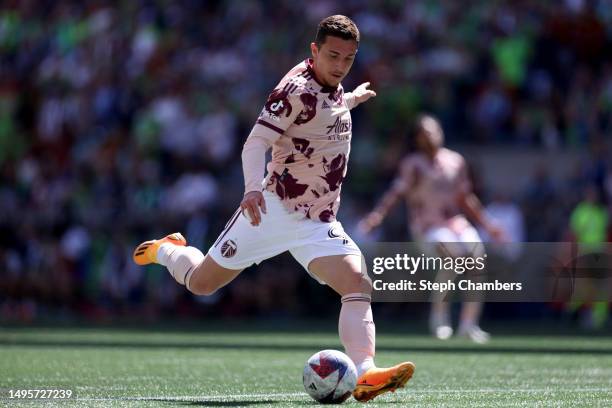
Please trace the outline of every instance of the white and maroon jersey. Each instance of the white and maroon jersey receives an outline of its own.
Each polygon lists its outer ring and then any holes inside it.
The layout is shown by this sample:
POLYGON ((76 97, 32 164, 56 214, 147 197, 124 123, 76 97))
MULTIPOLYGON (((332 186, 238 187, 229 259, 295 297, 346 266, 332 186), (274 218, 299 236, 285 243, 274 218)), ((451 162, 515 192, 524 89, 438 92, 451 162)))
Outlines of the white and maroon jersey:
POLYGON ((405 197, 409 213, 410 226, 413 236, 417 238, 422 237, 432 228, 444 226, 459 232, 470 225, 462 215, 458 203, 458 199, 461 194, 466 194, 471 191, 471 187, 464 158, 458 153, 445 148, 440 148, 432 161, 423 153, 411 154, 401 161, 399 173, 393 184, 393 188, 405 197))
POLYGON ((312 67, 312 60, 308 59, 299 64, 289 71, 269 96, 252 132, 269 140, 272 144, 272 159, 267 165, 267 175, 265 181, 265 189, 276 194, 286 208, 293 212, 300 212, 307 218, 328 223, 334 221, 339 207, 341 186, 346 174, 349 155, 352 125, 350 111, 354 104, 354 96, 350 93, 345 94, 341 85, 336 88, 323 86, 316 80, 312 67))

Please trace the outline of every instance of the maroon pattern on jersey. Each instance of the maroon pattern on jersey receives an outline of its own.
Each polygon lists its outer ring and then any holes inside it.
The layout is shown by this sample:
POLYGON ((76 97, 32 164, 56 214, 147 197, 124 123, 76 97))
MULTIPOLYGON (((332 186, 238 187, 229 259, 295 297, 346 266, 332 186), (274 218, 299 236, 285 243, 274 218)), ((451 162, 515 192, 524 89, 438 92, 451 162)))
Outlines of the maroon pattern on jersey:
POLYGON ((303 204, 299 203, 301 204, 297 204, 294 208, 294 211, 300 211, 305 214, 305 217, 309 219, 311 219, 311 217, 310 212, 313 205, 314 204, 306 204, 308 203, 303 204))
POLYGON ((343 95, 344 93, 342 88, 338 88, 329 93, 329 98, 332 100, 337 104, 341 104, 343 100, 343 95))
POLYGON ((350 108, 341 85, 334 87, 327 87, 316 81, 312 60, 307 60, 293 68, 280 82, 270 97, 260 116, 260 120, 272 124, 284 132, 270 132, 271 127, 262 124, 261 133, 267 135, 272 142, 272 158, 267 165, 266 190, 275 193, 289 211, 295 211, 314 221, 333 222, 338 212, 341 186, 346 174, 349 155, 352 129, 350 113, 350 108), (290 108, 291 114, 287 115, 290 108))
POLYGON ((281 200, 288 199, 293 199, 302 196, 308 187, 308 184, 302 184, 298 183, 298 180, 289 173, 288 169, 285 169, 282 174, 278 174, 278 173, 274 171, 270 179, 269 184, 276 182, 276 187, 275 189, 277 194, 281 200))
POLYGON ((320 221, 330 223, 328 222, 333 222, 334 218, 335 220, 335 215, 332 209, 324 209, 319 215, 319 217, 320 221))
POLYGON ((315 117, 316 113, 317 100, 316 96, 310 93, 304 93, 300 95, 300 99, 304 105, 304 109, 298 115, 294 122, 296 125, 300 125, 304 124, 308 122, 315 117))
POLYGON ((323 167, 326 173, 322 178, 326 181, 329 187, 330 191, 334 191, 338 189, 344 180, 344 176, 347 162, 345 154, 338 154, 328 165, 325 156, 323 159, 323 167))
POLYGON ((287 164, 295 163, 295 156, 292 152, 286 159, 284 163, 287 164))
POLYGON ((307 139, 296 138, 292 138, 292 141, 296 150, 297 150, 301 153, 308 159, 309 159, 314 150, 310 145, 310 141, 306 140, 307 139))

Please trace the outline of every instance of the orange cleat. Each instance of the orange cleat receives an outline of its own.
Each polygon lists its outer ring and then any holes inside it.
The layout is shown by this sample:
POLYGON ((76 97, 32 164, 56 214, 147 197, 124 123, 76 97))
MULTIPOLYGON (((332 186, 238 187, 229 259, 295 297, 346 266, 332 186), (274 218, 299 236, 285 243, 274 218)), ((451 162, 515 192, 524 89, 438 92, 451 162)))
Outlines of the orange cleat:
POLYGON ((184 237, 179 233, 172 233, 161 239, 146 241, 140 244, 135 250, 133 254, 133 261, 139 265, 147 265, 153 263, 157 263, 157 252, 161 244, 165 243, 169 243, 180 246, 186 246, 187 243, 184 237))
POLYGON ((398 388, 403 388, 408 381, 412 377, 415 370, 415 365, 411 362, 404 362, 389 368, 379 368, 375 367, 370 369, 360 376, 357 382, 357 386, 353 392, 353 397, 360 402, 366 402, 380 395, 389 391, 393 392, 398 388))

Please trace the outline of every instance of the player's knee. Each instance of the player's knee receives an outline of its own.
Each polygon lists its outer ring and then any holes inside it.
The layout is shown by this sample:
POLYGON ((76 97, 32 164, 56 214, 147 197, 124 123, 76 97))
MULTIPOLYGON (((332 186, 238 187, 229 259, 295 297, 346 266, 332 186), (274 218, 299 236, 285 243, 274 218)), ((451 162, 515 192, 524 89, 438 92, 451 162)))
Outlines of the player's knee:
POLYGON ((362 280, 361 284, 362 286, 361 293, 367 294, 371 295, 372 291, 373 291, 372 282, 368 275, 362 274, 362 280))
POLYGON ((194 294, 200 296, 209 296, 215 293, 218 289, 218 287, 209 283, 205 282, 195 282, 195 284, 190 284, 189 290, 194 294))
POLYGON ((345 284, 345 289, 341 295, 343 296, 350 293, 363 293, 368 295, 372 293, 372 282, 370 278, 366 274, 360 273, 353 273, 347 280, 345 284))
POLYGON ((201 265, 195 269, 189 281, 188 289, 194 294, 200 296, 209 296, 215 293, 219 289, 219 285, 212 281, 212 279, 206 279, 206 275, 204 272, 204 265, 201 265))

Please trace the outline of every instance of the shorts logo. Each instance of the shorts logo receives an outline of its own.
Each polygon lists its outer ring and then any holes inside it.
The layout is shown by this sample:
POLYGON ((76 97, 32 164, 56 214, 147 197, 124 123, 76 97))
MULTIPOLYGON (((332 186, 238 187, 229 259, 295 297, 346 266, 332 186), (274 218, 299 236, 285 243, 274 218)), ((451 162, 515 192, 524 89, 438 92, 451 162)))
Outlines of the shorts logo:
POLYGON ((222 256, 226 258, 230 258, 234 256, 237 250, 237 245, 234 240, 229 239, 231 240, 226 240, 222 245, 220 251, 222 256))
POLYGON ((332 239, 337 238, 341 238, 342 240, 343 245, 345 245, 349 242, 347 237, 346 236, 343 232, 341 233, 338 232, 335 227, 333 227, 329 229, 328 233, 328 237, 332 239))

